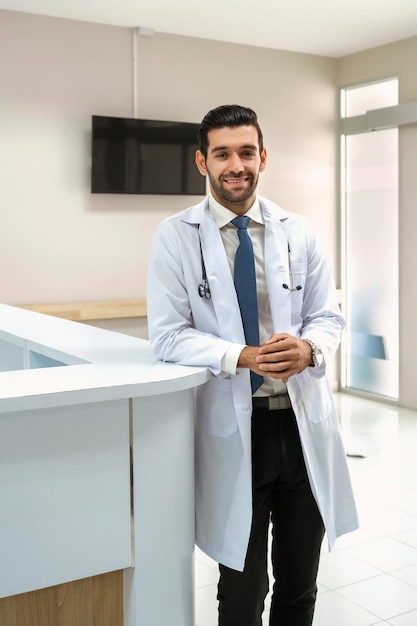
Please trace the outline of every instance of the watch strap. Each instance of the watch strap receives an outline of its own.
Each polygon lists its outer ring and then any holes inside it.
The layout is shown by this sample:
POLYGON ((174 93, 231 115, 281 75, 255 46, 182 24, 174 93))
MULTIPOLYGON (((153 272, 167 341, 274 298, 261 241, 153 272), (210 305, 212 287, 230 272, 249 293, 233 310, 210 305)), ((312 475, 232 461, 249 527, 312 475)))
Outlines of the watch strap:
POLYGON ((318 345, 313 342, 313 341, 309 339, 303 338, 302 340, 308 344, 311 348, 312 352, 311 353, 312 360, 309 366, 312 367, 319 367, 320 363, 320 357, 322 356, 322 352, 318 345))

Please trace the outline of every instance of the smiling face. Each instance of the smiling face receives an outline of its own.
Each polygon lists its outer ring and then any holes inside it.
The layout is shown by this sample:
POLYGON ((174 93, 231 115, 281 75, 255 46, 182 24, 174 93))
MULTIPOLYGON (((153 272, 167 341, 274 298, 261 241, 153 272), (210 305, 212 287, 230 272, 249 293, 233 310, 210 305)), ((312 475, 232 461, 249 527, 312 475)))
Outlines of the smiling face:
POLYGON ((266 161, 266 150, 259 151, 258 133, 254 126, 238 126, 211 129, 208 133, 208 143, 207 158, 198 150, 196 154, 196 164, 201 174, 208 176, 212 195, 219 203, 228 208, 238 215, 244 215, 254 202, 260 172, 265 169, 266 161))

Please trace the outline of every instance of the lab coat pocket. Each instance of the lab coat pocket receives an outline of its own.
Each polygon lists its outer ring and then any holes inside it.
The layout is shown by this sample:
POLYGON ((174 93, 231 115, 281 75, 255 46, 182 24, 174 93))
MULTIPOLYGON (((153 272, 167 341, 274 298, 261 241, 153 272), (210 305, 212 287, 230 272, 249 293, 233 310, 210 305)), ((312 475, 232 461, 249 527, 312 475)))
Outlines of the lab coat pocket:
POLYGON ((237 429, 237 421, 233 401, 231 379, 212 378, 206 383, 197 389, 196 395, 197 405, 197 418, 199 425, 212 435, 219 437, 227 437, 234 433, 237 429))
POLYGON ((289 285, 291 290, 291 308, 292 314, 299 314, 302 308, 307 269, 306 263, 299 262, 295 262, 290 265, 289 285))
POLYGON ((326 377, 316 378, 311 376, 307 369, 302 372, 291 377, 288 382, 290 395, 292 404, 297 416, 308 420, 314 423, 319 423, 326 419, 331 415, 333 407, 332 395, 326 377))

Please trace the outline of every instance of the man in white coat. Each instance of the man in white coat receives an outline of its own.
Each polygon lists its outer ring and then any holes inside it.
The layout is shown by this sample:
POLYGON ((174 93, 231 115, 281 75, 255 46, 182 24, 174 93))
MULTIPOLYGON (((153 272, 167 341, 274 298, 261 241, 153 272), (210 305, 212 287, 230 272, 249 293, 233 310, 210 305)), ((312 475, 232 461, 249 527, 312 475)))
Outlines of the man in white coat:
POLYGON ((219 563, 219 626, 261 626, 265 597, 268 592, 267 547, 270 526, 272 534, 271 558, 274 581, 269 626, 308 626, 312 624, 317 589, 316 582, 321 544, 325 531, 330 549, 338 536, 357 529, 357 514, 331 390, 326 375, 326 364, 338 346, 344 323, 338 307, 333 279, 309 224, 301 217, 288 212, 256 194, 259 173, 265 169, 267 156, 255 111, 238 105, 225 105, 209 111, 201 123, 196 163, 201 174, 208 177, 210 193, 201 203, 165 220, 158 228, 152 243, 149 264, 147 299, 150 341, 155 354, 161 360, 209 368, 212 378, 196 391, 196 544, 219 563), (259 341, 254 346, 245 337, 243 300, 239 303, 235 259, 241 233, 231 221, 238 216, 246 216, 254 255, 257 300, 259 341), (260 381, 251 388, 251 376, 260 381))

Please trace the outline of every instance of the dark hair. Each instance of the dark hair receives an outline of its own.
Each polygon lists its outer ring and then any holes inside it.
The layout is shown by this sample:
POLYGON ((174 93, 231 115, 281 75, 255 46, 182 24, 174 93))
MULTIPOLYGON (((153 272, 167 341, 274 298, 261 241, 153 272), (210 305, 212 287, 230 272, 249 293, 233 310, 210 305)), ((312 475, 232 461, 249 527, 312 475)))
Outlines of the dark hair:
POLYGON ((254 126, 258 133, 259 152, 263 151, 263 136, 258 122, 256 113, 252 109, 238 105, 223 105, 209 111, 202 120, 199 130, 198 135, 199 148, 205 158, 207 158, 208 144, 208 132, 213 129, 227 127, 231 128, 241 126, 254 126))

